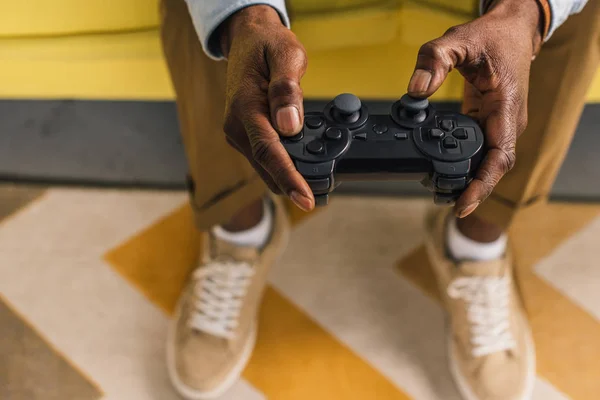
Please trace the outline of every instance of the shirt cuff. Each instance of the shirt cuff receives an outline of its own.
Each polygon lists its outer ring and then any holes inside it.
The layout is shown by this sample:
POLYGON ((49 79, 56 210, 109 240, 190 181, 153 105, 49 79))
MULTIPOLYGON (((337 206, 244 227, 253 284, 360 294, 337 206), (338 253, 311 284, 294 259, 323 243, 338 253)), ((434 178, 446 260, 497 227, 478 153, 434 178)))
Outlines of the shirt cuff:
POLYGON ((186 0, 191 17, 204 51, 211 59, 223 61, 224 57, 220 48, 220 44, 214 34, 216 29, 230 16, 236 12, 246 7, 254 5, 268 5, 274 8, 279 14, 284 25, 290 28, 290 22, 285 4, 285 0, 269 0, 265 1, 249 0, 226 1, 222 0, 186 0))
POLYGON ((546 40, 572 15, 580 12, 586 4, 588 0, 573 0, 569 1, 561 0, 547 0, 549 4, 551 10, 552 18, 549 29, 548 35, 546 36, 546 40))
MULTIPOLYGON (((544 23, 544 34, 543 38, 544 42, 548 40, 557 29, 572 15, 580 12, 586 4, 588 0, 536 0, 543 11, 544 23)), ((492 0, 480 0, 480 14, 483 14, 492 0)))

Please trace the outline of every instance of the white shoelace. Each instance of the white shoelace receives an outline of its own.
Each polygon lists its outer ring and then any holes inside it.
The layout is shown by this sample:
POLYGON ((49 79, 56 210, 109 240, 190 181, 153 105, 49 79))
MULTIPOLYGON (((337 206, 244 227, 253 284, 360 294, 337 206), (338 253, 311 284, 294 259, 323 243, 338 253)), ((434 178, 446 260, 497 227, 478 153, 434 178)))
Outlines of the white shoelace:
POLYGON ((234 337, 244 299, 255 272, 254 268, 248 262, 222 261, 216 261, 199 269, 194 274, 193 279, 195 280, 194 289, 195 298, 194 311, 189 320, 189 326, 203 332, 230 340, 234 337))
POLYGON ((467 308, 467 318, 470 324, 472 351, 473 357, 479 357, 502 351, 513 349, 516 343, 511 333, 509 317, 510 295, 511 287, 509 277, 463 277, 453 281, 448 288, 448 295, 452 298, 465 300, 467 308))

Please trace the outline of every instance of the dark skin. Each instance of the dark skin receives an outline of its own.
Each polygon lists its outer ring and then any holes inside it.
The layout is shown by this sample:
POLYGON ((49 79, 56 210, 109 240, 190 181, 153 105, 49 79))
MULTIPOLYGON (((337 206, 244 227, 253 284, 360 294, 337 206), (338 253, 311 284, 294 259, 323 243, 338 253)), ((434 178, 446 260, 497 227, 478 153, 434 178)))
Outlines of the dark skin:
MULTIPOLYGON (((462 232, 472 239, 483 242, 493 241, 502 234, 502 229, 472 215, 477 206, 487 198, 501 178, 514 166, 516 142, 527 125, 527 102, 530 66, 541 45, 541 14, 536 0, 496 0, 485 15, 467 23, 451 28, 441 37, 423 45, 419 51, 414 73, 408 85, 408 93, 415 97, 428 98, 440 87, 452 69, 457 69, 465 79, 463 111, 477 120, 486 134, 487 154, 474 179, 457 202, 454 209, 462 232)), ((307 184, 297 171, 279 140, 279 135, 292 136, 299 132, 303 123, 303 96, 300 83, 307 67, 306 51, 293 33, 283 25, 277 12, 268 6, 256 5, 241 10, 228 19, 220 28, 221 47, 228 60, 228 71, 226 95, 226 115, 224 129, 228 142, 248 159, 273 192, 286 195, 301 209, 308 211, 314 209, 314 198, 307 184)), ((233 230, 245 229, 260 219, 262 211, 257 202, 240 211, 225 227, 233 230)))

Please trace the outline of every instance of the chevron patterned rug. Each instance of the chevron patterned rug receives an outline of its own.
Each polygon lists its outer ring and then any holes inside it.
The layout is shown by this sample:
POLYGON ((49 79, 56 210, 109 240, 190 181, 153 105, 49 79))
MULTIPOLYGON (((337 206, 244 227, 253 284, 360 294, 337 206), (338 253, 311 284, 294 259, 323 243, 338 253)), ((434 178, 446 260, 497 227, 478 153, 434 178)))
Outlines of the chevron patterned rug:
MULTIPOLYGON (((0 400, 178 400, 168 381, 164 360, 166 328, 178 294, 198 255, 199 241, 184 192, 129 191, 5 186, 0 189, 0 400)), ((273 271, 263 305, 258 343, 253 358, 240 381, 223 400, 367 400, 460 400, 446 366, 443 313, 437 298, 424 248, 422 220, 430 200, 356 197, 336 197, 329 207, 308 216, 293 211, 294 228, 292 244, 273 271)), ((600 205, 554 203, 522 212, 511 231, 517 258, 517 277, 526 302, 538 352, 538 368, 534 400, 597 400, 600 386, 600 205)))

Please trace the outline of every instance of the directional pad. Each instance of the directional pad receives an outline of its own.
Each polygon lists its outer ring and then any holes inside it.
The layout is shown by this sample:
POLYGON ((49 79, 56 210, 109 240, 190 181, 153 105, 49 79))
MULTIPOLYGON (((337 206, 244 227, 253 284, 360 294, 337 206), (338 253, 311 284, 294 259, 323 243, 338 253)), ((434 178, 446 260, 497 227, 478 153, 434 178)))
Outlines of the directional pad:
POLYGON ((468 135, 465 129, 463 128, 456 128, 452 133, 452 134, 455 138, 463 140, 468 138, 468 135))
POLYGON ((448 119, 445 119, 441 121, 440 126, 442 129, 448 132, 452 131, 452 130, 454 127, 454 123, 453 121, 448 119))
POLYGON ((439 139, 443 137, 444 136, 444 132, 441 130, 436 128, 432 128, 429 133, 431 138, 434 139, 439 139))
POLYGON ((454 149, 458 147, 458 141, 453 137, 445 137, 443 141, 443 147, 447 149, 454 149))

